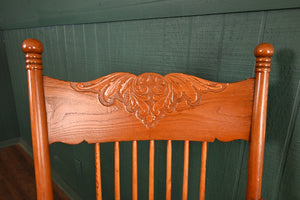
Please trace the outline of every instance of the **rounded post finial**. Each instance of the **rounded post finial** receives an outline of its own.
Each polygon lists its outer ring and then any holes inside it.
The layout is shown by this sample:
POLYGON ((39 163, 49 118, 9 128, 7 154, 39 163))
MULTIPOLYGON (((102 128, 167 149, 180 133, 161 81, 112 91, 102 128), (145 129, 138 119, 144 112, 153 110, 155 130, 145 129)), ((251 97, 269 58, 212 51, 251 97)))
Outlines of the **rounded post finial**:
POLYGON ((22 45, 22 49, 24 53, 35 53, 42 54, 43 52, 43 46, 41 42, 39 40, 35 39, 27 39, 23 41, 22 45))
POLYGON ((261 71, 262 69, 266 69, 269 71, 270 71, 271 61, 271 57, 273 56, 274 52, 274 48, 271 44, 267 43, 261 43, 255 48, 254 53, 254 54, 256 58, 256 71, 261 71))
POLYGON ((267 43, 262 43, 260 44, 256 47, 254 51, 254 55, 257 57, 272 57, 274 53, 274 48, 271 44, 267 43))
POLYGON ((22 49, 25 54, 25 58, 26 68, 28 70, 32 70, 34 69, 41 70, 43 69, 42 64, 42 60, 43 46, 41 42, 39 40, 35 39, 26 39, 22 44, 22 49))

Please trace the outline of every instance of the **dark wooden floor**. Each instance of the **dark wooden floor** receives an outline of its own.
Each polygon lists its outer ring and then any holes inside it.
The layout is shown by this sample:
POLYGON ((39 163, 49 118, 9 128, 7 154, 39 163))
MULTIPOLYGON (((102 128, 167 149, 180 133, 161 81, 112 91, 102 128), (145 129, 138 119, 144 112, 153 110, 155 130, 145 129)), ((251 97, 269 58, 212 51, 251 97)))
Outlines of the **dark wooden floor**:
MULTIPOLYGON (((18 145, 2 148, 0 150, 0 199, 7 200, 36 200, 36 191, 35 182, 33 161, 31 157, 18 145)), ((69 198, 53 183, 54 193, 54 200, 69 200, 69 198)))

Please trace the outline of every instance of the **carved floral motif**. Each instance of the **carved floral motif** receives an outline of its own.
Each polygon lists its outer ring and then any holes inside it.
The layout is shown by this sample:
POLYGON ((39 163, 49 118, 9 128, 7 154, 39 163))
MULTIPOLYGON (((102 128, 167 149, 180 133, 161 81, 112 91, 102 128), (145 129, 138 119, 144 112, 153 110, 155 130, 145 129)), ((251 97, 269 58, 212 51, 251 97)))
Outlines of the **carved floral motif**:
POLYGON ((190 108, 199 104, 201 100, 201 95, 208 92, 218 92, 222 91, 226 88, 227 84, 212 82, 189 75, 178 73, 172 73, 164 76, 154 73, 145 73, 138 76, 129 73, 119 72, 88 82, 74 83, 76 82, 71 83, 71 87, 77 91, 84 92, 90 92, 97 93, 99 101, 102 105, 107 106, 114 105, 116 100, 122 103, 127 111, 134 114, 139 119, 149 128, 153 127, 166 113, 170 113, 176 110, 178 111, 190 108))

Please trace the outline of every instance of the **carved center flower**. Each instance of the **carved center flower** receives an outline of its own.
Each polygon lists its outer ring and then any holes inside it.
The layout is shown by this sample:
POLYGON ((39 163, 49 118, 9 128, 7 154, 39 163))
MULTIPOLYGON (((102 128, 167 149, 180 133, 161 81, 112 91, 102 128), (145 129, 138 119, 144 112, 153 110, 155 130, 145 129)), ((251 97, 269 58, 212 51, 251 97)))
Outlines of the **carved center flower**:
POLYGON ((135 114, 136 117, 144 123, 146 127, 151 128, 167 113, 172 112, 177 109, 177 104, 181 102, 180 110, 183 110, 199 104, 201 100, 201 94, 209 92, 219 92, 225 89, 226 84, 212 82, 189 75, 177 73, 169 74, 164 77, 155 73, 145 73, 138 76, 128 73, 121 72, 119 73, 114 73, 90 82, 78 83, 71 83, 71 87, 78 91, 87 91, 97 93, 99 101, 102 105, 107 106, 114 105, 116 100, 122 103, 127 111, 135 114))

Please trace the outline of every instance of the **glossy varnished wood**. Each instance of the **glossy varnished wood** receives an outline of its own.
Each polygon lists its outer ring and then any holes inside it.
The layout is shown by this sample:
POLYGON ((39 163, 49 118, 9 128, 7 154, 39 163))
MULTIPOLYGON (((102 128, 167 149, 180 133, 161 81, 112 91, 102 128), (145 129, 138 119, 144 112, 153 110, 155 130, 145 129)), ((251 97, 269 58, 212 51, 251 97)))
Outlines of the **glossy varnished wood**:
MULTIPOLYGON (((71 86, 71 82, 62 81, 44 76, 44 80, 46 104, 48 121, 49 139, 49 143, 58 142, 62 142, 72 144, 80 143, 84 140, 89 143, 100 142, 104 142, 142 140, 170 140, 211 141, 215 139, 222 141, 229 141, 237 139, 249 140, 250 127, 251 121, 254 85, 254 79, 250 79, 235 83, 225 84, 226 89, 216 92, 203 92, 197 105, 189 106, 185 105, 188 100, 177 102, 176 109, 171 112, 164 111, 164 116, 162 116, 153 124, 148 127, 139 118, 136 113, 127 112, 128 107, 117 99, 109 100, 104 97, 100 97, 101 93, 96 93, 93 88, 89 88, 89 85, 95 85, 95 82, 81 84, 85 86, 85 91, 81 91, 74 90, 71 86), (105 98, 110 104, 103 105, 98 98, 105 98)), ((141 101, 134 104, 142 106, 139 110, 145 109, 146 113, 149 106, 141 101)), ((148 115, 146 120, 159 117, 148 115)), ((158 104, 153 110, 166 106, 158 104)), ((119 74, 118 73, 104 78, 105 80, 119 74)), ((120 90, 122 86, 116 86, 112 89, 120 90)), ((114 97, 118 97, 121 94, 113 93, 114 97)), ((133 75, 125 73, 121 74, 132 77, 133 75)), ((164 101, 164 98, 158 97, 158 100, 164 101)), ((184 75, 179 74, 177 79, 184 75)), ((74 86, 82 83, 73 83, 74 86)), ((193 88, 186 83, 191 89, 193 92, 193 88)), ((112 94, 111 90, 106 93, 112 94)))
MULTIPOLYGON (((23 50, 26 54, 28 77, 30 108, 33 144, 35 159, 37 182, 42 183, 38 188, 38 196, 42 199, 52 199, 52 192, 51 183, 47 179, 51 178, 48 143, 60 142, 75 144, 85 141, 89 143, 114 142, 115 146, 114 172, 115 176, 115 199, 120 200, 120 164, 119 141, 133 141, 132 150, 132 185, 133 199, 137 198, 137 140, 149 140, 149 199, 154 200, 154 149, 155 140, 167 140, 167 158, 166 199, 170 198, 171 184, 171 165, 172 159, 171 140, 184 140, 184 153, 182 195, 183 200, 188 199, 189 141, 204 141, 202 148, 202 160, 199 198, 204 200, 207 143, 217 139, 223 142, 242 139, 250 142, 247 193, 246 200, 260 200, 266 120, 266 109, 268 85, 271 58, 274 50, 270 44, 261 44, 255 49, 256 63, 256 77, 235 83, 221 83, 213 82, 185 74, 173 73, 164 76, 154 73, 145 73, 137 76, 129 73, 120 72, 108 75, 89 82, 70 82, 58 80, 42 75, 41 54, 43 49, 41 43, 32 39, 23 42, 23 50)), ((95 155, 101 154, 96 144, 95 155)), ((96 159, 96 170, 101 161, 96 159)), ((96 178, 98 184, 100 178, 96 178)))
POLYGON ((200 179, 200 183, 199 196, 199 200, 205 200, 205 194, 206 178, 206 170, 207 154, 207 142, 203 142, 202 144, 201 159, 201 164, 200 179))
POLYGON ((34 159, 35 171, 36 178, 37 196, 38 200, 42 200, 46 199, 49 200, 53 199, 52 187, 51 178, 51 173, 48 141, 47 122, 44 94, 43 80, 42 69, 43 69, 41 55, 43 51, 43 45, 37 40, 33 39, 29 39, 24 41, 22 45, 23 52, 25 53, 27 74, 28 80, 28 89, 30 109, 31 128, 32 136, 32 143, 34 159))
POLYGON ((188 174, 189 168, 189 142, 187 139, 184 143, 184 156, 183 171, 183 175, 182 192, 182 200, 187 200, 188 198, 188 180, 189 172, 188 174))
POLYGON ((101 167, 100 150, 100 145, 99 143, 95 143, 95 167, 96 183, 96 199, 98 200, 102 200, 102 190, 101 173, 101 167))
POLYGON ((171 196, 172 180, 172 142, 173 141, 169 140, 167 142, 167 153, 166 170, 166 200, 171 200, 171 196))
POLYGON ((269 77, 271 62, 271 58, 274 52, 273 46, 267 43, 264 43, 257 46, 254 52, 256 59, 255 77, 256 75, 255 84, 254 102, 253 111, 250 144, 249 148, 248 171, 247 187, 246 200, 260 200, 261 198, 262 177, 263 169, 264 154, 265 138, 266 127, 267 107, 268 91, 269 81, 269 77))
POLYGON ((119 151, 120 147, 119 146, 119 142, 115 142, 114 147, 114 169, 115 185, 115 200, 120 200, 120 155, 119 151))
POLYGON ((136 140, 132 142, 132 200, 137 200, 138 198, 138 179, 137 174, 138 174, 137 157, 137 142, 136 140))
POLYGON ((149 197, 149 200, 154 200, 154 162, 155 146, 155 142, 154 140, 150 140, 149 145, 149 190, 148 188, 149 195, 148 193, 149 197))

